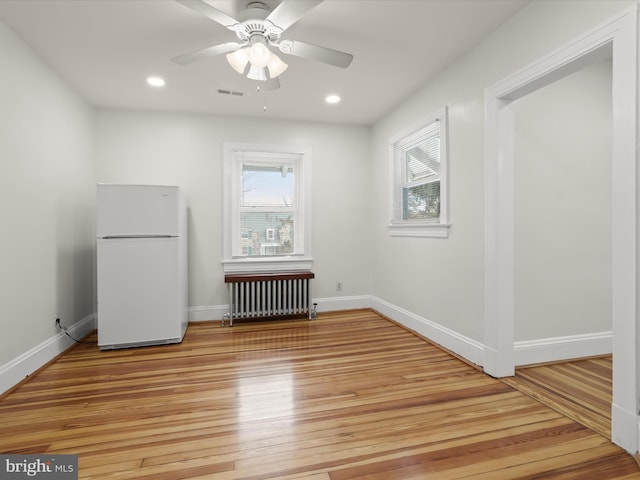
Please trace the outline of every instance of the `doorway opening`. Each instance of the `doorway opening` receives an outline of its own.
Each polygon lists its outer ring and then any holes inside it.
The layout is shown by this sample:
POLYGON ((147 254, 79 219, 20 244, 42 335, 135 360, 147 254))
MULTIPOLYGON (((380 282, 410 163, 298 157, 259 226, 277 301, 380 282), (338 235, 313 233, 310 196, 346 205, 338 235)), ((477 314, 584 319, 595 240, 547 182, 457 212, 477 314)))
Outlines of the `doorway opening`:
POLYGON ((611 439, 612 370, 610 354, 612 329, 611 308, 611 86, 612 64, 610 58, 596 62, 510 103, 514 118, 514 321, 515 377, 507 377, 506 383, 611 439))
POLYGON ((637 353, 638 327, 636 322, 637 242, 637 192, 636 148, 637 104, 637 6, 634 5, 566 46, 487 89, 485 94, 486 114, 485 150, 486 234, 485 264, 485 347, 484 370, 494 377, 513 376, 516 364, 514 344, 514 113, 509 106, 513 101, 610 56, 612 60, 612 86, 611 223, 611 292, 613 375, 612 441, 632 453, 637 452, 639 439, 638 394, 638 360, 637 353))

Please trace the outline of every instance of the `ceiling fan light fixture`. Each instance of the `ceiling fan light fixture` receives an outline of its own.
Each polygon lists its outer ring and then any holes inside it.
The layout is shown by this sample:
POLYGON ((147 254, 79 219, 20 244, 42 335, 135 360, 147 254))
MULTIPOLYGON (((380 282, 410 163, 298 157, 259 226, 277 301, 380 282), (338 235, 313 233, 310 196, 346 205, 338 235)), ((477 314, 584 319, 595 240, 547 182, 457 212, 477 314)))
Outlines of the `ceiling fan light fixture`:
POLYGON ((266 81, 267 77, 266 72, 264 67, 258 67, 252 64, 247 75, 247 78, 254 80, 261 81, 266 81))
POLYGON ((275 78, 282 74, 289 66, 276 55, 272 54, 267 66, 269 73, 270 78, 275 78))
POLYGON ((244 74, 247 72, 247 65, 249 65, 249 69, 246 77, 253 80, 265 81, 269 78, 275 78, 284 72, 289 66, 277 56, 270 51, 266 44, 259 40, 255 40, 251 46, 244 47, 227 54, 226 57, 229 64, 237 73, 244 74))
POLYGON ((213 6, 211 0, 176 0, 197 13, 210 19, 235 33, 238 41, 218 44, 172 58, 173 63, 184 65, 203 59, 225 54, 228 62, 235 71, 250 79, 265 82, 260 87, 270 91, 279 87, 279 76, 288 69, 288 65, 272 52, 277 49, 282 53, 310 59, 343 68, 348 67, 353 59, 353 55, 322 46, 281 38, 282 34, 309 11, 324 0, 245 0, 245 11, 238 12, 238 20, 213 6))
POLYGON ((236 72, 243 74, 249 61, 249 51, 250 47, 246 47, 237 50, 226 55, 227 61, 236 72))
POLYGON ((249 49, 248 53, 248 57, 249 61, 253 66, 263 68, 267 66, 273 55, 266 45, 261 42, 254 42, 249 49))

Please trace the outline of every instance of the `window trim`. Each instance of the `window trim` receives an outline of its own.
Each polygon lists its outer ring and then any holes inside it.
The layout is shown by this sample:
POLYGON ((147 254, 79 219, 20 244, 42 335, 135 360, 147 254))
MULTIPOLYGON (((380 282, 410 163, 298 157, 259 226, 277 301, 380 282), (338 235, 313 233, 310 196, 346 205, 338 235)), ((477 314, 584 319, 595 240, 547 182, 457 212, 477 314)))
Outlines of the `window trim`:
MULTIPOLYGON (((389 155, 391 168, 390 219, 388 226, 390 236, 448 238, 450 226, 449 221, 449 188, 448 135, 448 107, 443 108, 428 116, 424 120, 413 126, 404 130, 389 139, 389 155), (417 135, 422 130, 428 128, 435 120, 440 120, 440 137, 441 141, 440 148, 440 215, 438 219, 426 220, 421 219, 409 220, 398 218, 398 196, 402 194, 402 188, 405 183, 403 177, 403 162, 396 158, 396 144, 417 135)), ((401 199, 399 205, 403 205, 401 199)))
POLYGON ((275 145, 232 143, 224 143, 223 148, 223 250, 223 257, 222 264, 224 273, 263 272, 302 270, 310 270, 314 264, 311 255, 311 158, 311 149, 306 147, 287 145, 275 145), (234 234, 240 211, 239 199, 238 162, 235 155, 237 151, 260 152, 268 155, 280 153, 288 157, 295 155, 300 156, 298 175, 301 188, 299 195, 300 206, 299 211, 301 215, 303 224, 300 228, 298 234, 302 236, 301 244, 302 248, 299 253, 281 256, 233 257, 233 250, 234 234))

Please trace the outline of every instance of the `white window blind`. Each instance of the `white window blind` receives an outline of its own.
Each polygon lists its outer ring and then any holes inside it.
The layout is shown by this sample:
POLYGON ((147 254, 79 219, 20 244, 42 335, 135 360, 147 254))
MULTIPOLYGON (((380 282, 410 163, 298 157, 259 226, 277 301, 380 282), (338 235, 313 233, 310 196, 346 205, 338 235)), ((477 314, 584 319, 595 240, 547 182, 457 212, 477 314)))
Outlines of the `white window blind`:
POLYGON ((402 175, 399 194, 397 200, 400 204, 401 216, 397 215, 403 220, 417 220, 438 219, 440 215, 440 121, 436 120, 425 128, 397 143, 395 149, 395 154, 401 166, 402 175))
POLYGON ((391 229, 392 235, 429 236, 447 236, 446 231, 442 229, 438 231, 432 227, 440 225, 448 228, 446 206, 446 176, 447 170, 446 159, 446 109, 444 109, 420 126, 391 140, 391 152, 394 169, 391 229), (416 227, 424 227, 424 231, 420 234, 416 227))

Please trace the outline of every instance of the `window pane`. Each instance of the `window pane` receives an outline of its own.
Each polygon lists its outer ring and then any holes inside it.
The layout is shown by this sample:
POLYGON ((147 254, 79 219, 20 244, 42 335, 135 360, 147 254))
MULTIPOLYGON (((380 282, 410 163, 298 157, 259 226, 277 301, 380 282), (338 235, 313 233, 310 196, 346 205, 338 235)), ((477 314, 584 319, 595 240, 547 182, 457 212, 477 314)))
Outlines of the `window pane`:
POLYGON ((439 134, 423 140, 417 145, 405 151, 405 167, 406 177, 405 182, 410 183, 426 179, 432 176, 438 176, 440 168, 440 147, 439 134))
POLYGON ((242 182, 241 207, 290 207, 294 205, 294 175, 293 166, 289 165, 276 166, 270 165, 252 165, 244 164, 242 168, 242 182))
POLYGON ((414 219, 427 219, 438 218, 440 214, 440 181, 424 184, 413 187, 407 187, 403 188, 403 219, 407 220, 414 219))
POLYGON ((392 173, 392 199, 390 215, 389 230, 391 236, 416 237, 434 237, 447 238, 449 226, 448 203, 448 175, 449 171, 447 153, 447 107, 425 118, 420 127, 408 130, 391 138, 389 145, 389 150, 393 168, 392 173))
POLYGON ((241 254, 250 256, 267 255, 282 255, 294 253, 294 223, 292 214, 288 213, 264 212, 244 212, 240 214, 241 242, 241 254))

